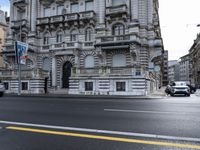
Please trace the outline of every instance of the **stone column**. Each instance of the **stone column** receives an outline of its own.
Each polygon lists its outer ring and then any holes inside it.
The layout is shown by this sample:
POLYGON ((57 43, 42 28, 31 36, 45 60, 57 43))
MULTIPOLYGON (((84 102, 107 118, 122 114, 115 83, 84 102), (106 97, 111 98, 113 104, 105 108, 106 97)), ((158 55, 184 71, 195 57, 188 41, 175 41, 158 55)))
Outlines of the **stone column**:
POLYGON ((32 4, 31 2, 32 7, 30 8, 32 8, 31 11, 31 31, 34 32, 36 31, 36 23, 37 9, 37 5, 36 7, 37 1, 36 0, 32 0, 32 4))
POLYGON ((55 54, 52 58, 52 86, 55 87, 57 86, 56 82, 57 84, 56 75, 57 69, 56 64, 57 66, 56 61, 56 57, 55 54))
POLYGON ((132 20, 136 20, 137 22, 138 18, 138 14, 139 8, 138 10, 139 5, 138 0, 131 0, 131 5, 130 9, 131 9, 132 20))
POLYGON ((105 22, 105 8, 106 10, 105 0, 99 0, 99 22, 100 24, 104 24, 105 22))
POLYGON ((153 0, 148 0, 148 24, 152 24, 153 20, 153 0))

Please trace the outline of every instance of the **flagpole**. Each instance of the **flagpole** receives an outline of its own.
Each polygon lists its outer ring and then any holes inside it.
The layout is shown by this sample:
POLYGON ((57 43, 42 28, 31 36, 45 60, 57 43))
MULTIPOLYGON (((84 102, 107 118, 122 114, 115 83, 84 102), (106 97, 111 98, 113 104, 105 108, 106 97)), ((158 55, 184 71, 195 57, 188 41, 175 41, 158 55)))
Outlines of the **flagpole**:
MULTIPOLYGON (((18 87, 18 95, 21 95, 21 61, 20 57, 22 56, 20 56, 18 51, 17 50, 18 54, 18 84, 19 82, 18 87)), ((21 30, 22 26, 22 22, 20 25, 20 42, 21 40, 21 35, 22 33, 21 34, 22 30, 21 32, 22 28, 21 30)))

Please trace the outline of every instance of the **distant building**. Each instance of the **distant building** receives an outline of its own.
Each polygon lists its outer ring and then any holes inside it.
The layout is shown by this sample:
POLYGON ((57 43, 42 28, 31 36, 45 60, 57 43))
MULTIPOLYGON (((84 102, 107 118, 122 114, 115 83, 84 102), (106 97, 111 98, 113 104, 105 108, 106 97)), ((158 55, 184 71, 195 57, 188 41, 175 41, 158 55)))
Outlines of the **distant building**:
POLYGON ((196 40, 195 38, 194 42, 189 51, 190 61, 191 65, 190 66, 190 80, 191 84, 195 85, 195 86, 200 88, 200 34, 198 34, 196 40))
POLYGON ((4 44, 4 39, 5 41, 7 29, 6 16, 2 10, 0 10, 0 68, 4 67, 6 65, 4 65, 2 52, 4 44))
POLYGON ((190 63, 190 59, 189 54, 186 55, 181 57, 179 62, 180 68, 179 72, 180 70, 179 79, 181 81, 185 81, 189 82, 190 80, 189 76, 190 72, 189 71, 190 63))
POLYGON ((177 60, 171 60, 173 61, 169 61, 168 64, 168 80, 171 81, 179 81, 180 80, 179 75, 179 68, 180 70, 179 64, 177 60))
POLYGON ((163 64, 164 62, 163 67, 163 86, 166 86, 167 85, 169 81, 168 80, 168 51, 164 51, 164 59, 163 64))

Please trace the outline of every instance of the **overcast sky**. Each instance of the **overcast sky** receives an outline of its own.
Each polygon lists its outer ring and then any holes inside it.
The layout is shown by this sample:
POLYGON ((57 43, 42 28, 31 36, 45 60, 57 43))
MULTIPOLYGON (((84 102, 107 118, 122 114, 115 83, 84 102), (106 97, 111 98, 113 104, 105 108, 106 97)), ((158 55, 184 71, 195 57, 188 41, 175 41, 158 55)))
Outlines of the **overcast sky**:
MULTIPOLYGON (((200 0, 159 0, 159 3, 160 7, 159 7, 161 30, 164 43, 164 48, 169 51, 169 60, 178 59, 182 56, 188 53, 188 51, 192 45, 194 40, 196 36, 200 31, 200 27, 196 27, 197 24, 200 24, 200 0)), ((0 5, 2 10, 7 11, 9 11, 9 0, 0 0, 0 5)))

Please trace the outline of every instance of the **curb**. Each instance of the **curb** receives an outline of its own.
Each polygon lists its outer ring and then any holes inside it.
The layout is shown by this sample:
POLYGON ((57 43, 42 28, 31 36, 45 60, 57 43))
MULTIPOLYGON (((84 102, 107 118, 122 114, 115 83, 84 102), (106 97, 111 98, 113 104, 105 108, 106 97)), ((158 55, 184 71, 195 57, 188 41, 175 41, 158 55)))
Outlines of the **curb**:
POLYGON ((34 97, 51 98, 73 98, 90 99, 118 99, 141 99, 145 100, 160 99, 164 98, 161 96, 126 96, 120 95, 110 96, 98 95, 100 96, 94 95, 67 95, 55 94, 57 95, 53 94, 45 94, 47 95, 39 94, 30 94, 32 95, 25 94, 21 95, 13 94, 4 94, 5 97, 34 97))

